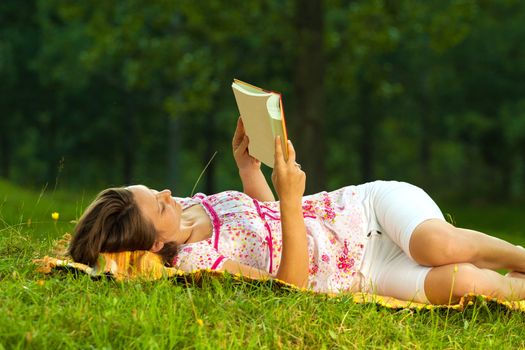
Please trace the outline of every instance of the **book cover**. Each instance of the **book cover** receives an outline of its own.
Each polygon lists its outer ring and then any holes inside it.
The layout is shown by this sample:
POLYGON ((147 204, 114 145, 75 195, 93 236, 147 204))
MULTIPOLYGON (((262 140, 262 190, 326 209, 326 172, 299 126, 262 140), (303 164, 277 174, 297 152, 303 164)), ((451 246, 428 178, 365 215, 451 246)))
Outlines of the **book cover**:
POLYGON ((286 160, 288 157, 287 134, 282 101, 282 97, 280 93, 262 89, 253 85, 234 79, 232 87, 239 111, 244 125, 245 131, 250 140, 248 148, 249 154, 271 168, 274 168, 274 154, 275 150, 274 141, 276 136, 279 135, 281 139, 283 152, 286 160))

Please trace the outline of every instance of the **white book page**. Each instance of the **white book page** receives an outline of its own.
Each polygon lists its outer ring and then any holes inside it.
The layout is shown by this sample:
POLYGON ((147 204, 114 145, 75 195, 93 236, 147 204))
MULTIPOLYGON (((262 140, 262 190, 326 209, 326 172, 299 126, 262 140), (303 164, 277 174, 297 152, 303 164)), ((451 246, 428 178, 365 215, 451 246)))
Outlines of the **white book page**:
MULTIPOLYGON (((244 126, 246 133, 250 140, 248 150, 251 155, 266 165, 273 168, 274 164, 274 154, 275 150, 274 143, 274 127, 272 123, 273 118, 269 115, 268 106, 269 99, 274 100, 273 95, 280 99, 278 95, 274 93, 257 94, 239 90, 234 83, 232 86, 235 97, 244 126)), ((272 114, 274 114, 275 108, 272 108, 272 114)), ((280 109, 278 114, 280 117, 280 109)))

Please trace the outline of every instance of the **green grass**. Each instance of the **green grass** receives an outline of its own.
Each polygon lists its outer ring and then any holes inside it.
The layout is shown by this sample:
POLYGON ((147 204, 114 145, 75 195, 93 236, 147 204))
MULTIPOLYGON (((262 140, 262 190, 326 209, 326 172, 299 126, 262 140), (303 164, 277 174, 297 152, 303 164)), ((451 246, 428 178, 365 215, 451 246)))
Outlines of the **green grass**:
MULTIPOLYGON (((525 348, 525 315, 480 302, 463 312, 439 310, 425 311, 392 310, 372 305, 355 305, 347 295, 334 298, 274 288, 271 284, 248 284, 229 279, 204 278, 200 283, 184 286, 165 280, 157 282, 131 282, 119 283, 109 280, 94 281, 86 276, 61 273, 47 276, 37 272, 31 260, 49 253, 53 240, 72 229, 74 220, 93 194, 56 193, 45 191, 34 193, 0 181, 0 349, 25 348, 41 349, 78 348, 174 349, 179 348, 257 348, 263 349, 296 348, 330 349, 335 348, 525 348), (50 216, 54 210, 60 213, 60 221, 55 225, 50 216)), ((477 218, 477 227, 498 234, 504 228, 507 237, 516 243, 523 243, 525 236, 519 208, 489 207, 474 209, 450 206, 443 210, 454 213, 454 220, 463 226, 471 226, 477 218), (499 228, 501 219, 506 222, 499 228)))

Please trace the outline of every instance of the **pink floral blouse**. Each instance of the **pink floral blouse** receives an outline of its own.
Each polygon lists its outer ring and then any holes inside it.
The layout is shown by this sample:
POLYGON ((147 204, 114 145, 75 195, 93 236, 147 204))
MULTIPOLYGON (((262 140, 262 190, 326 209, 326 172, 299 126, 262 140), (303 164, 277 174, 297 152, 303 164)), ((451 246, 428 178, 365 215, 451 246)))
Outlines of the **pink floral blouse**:
MULTIPOLYGON (((201 204, 212 220, 213 230, 211 238, 203 241, 180 245, 173 266, 188 272, 199 269, 220 269, 226 260, 230 259, 266 271, 275 276, 278 270, 281 258, 282 238, 280 219, 279 202, 260 202, 241 192, 227 191, 208 196, 199 193, 191 198, 178 198, 184 208, 197 204, 201 204)), ((364 251, 368 229, 367 211, 363 202, 363 194, 357 186, 350 186, 331 192, 325 192, 303 197, 302 206, 307 233, 309 256, 309 275, 308 288, 315 291, 335 293, 350 290, 355 283, 355 278, 359 271, 364 251)))

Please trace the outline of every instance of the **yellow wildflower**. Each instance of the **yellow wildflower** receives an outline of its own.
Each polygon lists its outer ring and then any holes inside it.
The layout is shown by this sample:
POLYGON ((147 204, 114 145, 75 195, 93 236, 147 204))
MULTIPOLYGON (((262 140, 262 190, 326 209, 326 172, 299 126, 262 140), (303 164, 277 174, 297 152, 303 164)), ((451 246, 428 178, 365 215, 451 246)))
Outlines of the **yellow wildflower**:
POLYGON ((59 213, 57 212, 53 212, 51 215, 52 219, 56 221, 59 219, 59 213))

